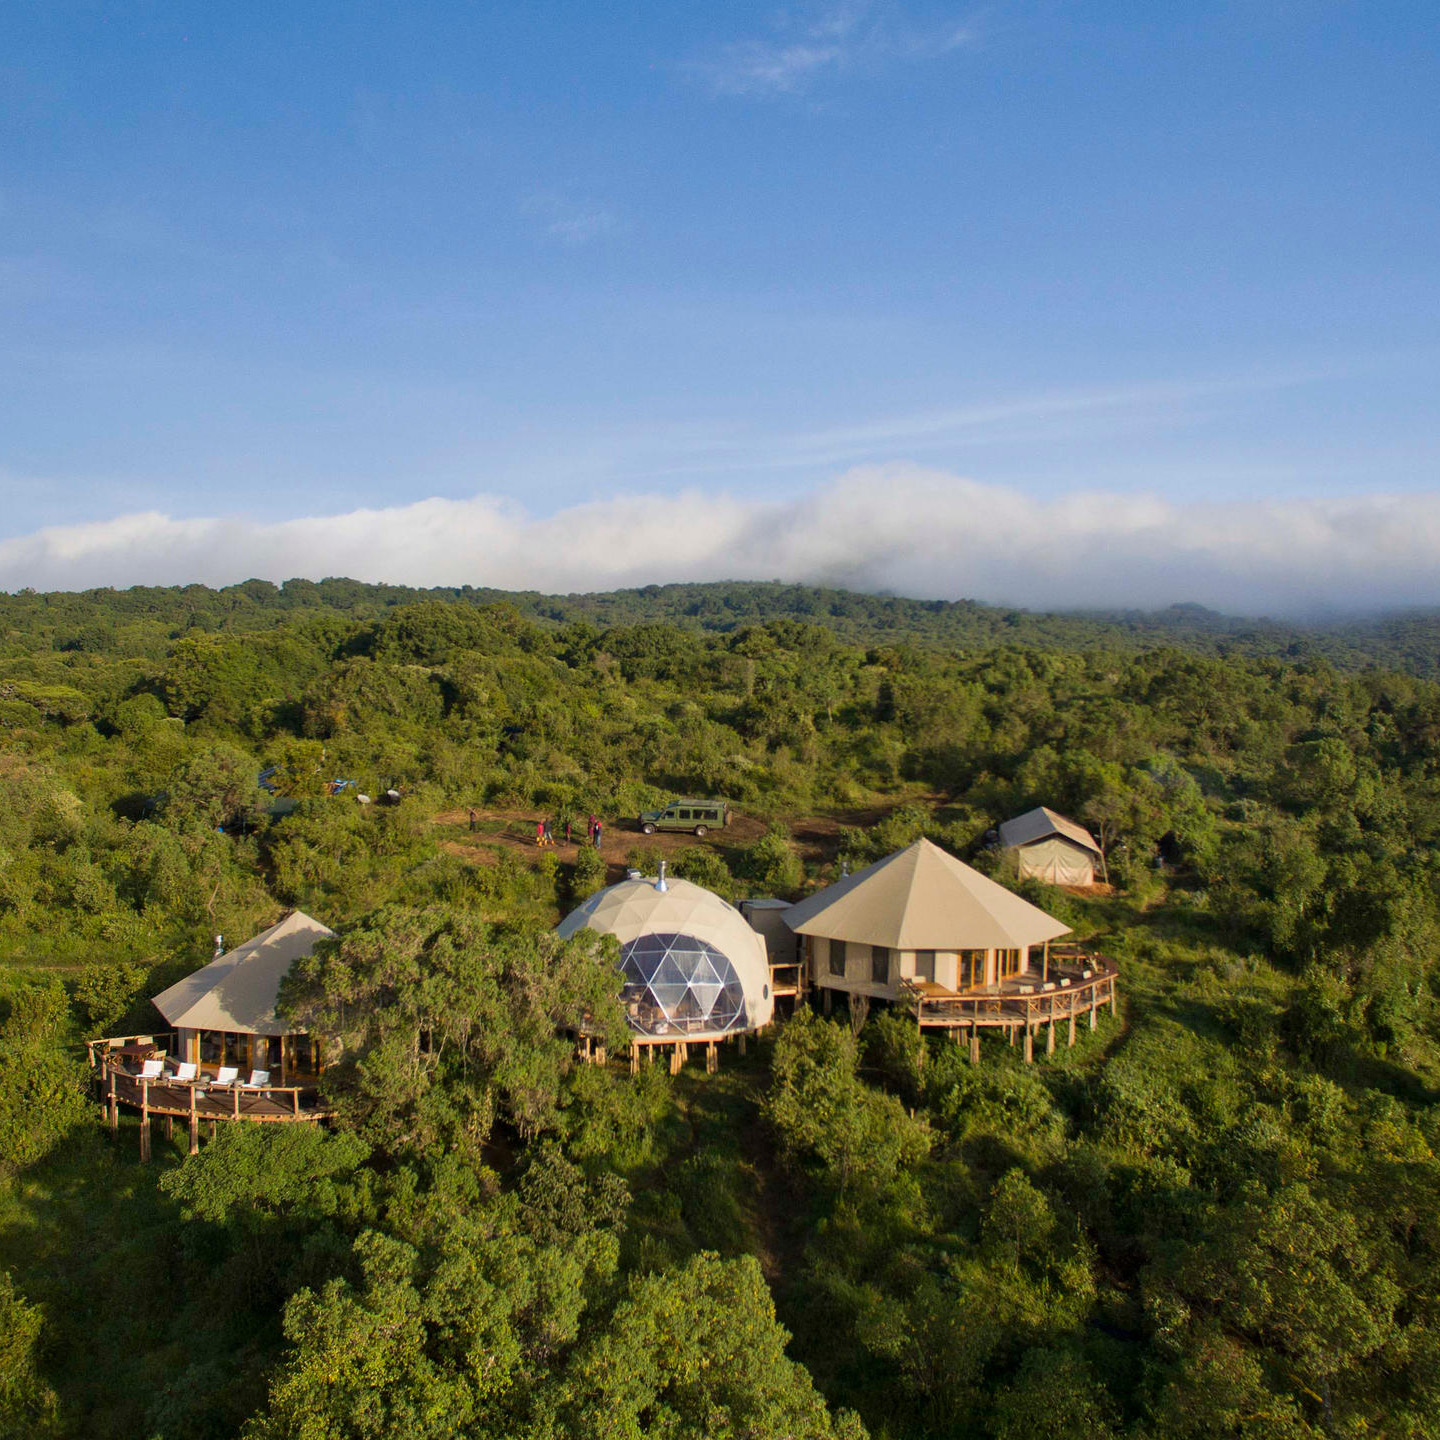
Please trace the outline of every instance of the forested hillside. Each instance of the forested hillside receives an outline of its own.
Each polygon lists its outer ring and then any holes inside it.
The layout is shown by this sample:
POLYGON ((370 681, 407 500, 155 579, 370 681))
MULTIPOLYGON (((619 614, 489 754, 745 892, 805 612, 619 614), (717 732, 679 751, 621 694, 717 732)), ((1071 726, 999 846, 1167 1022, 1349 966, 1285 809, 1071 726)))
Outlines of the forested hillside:
POLYGON ((286 581, 282 586, 255 580, 216 590, 201 586, 58 593, 0 594, 0 651, 44 649, 159 655, 180 630, 254 631, 326 616, 349 622, 380 619, 396 609, 431 601, 469 606, 512 605, 523 618, 548 626, 582 625, 603 629, 656 623, 723 634, 780 619, 820 625, 856 645, 895 640, 959 651, 1018 645, 1061 650, 1181 648, 1199 653, 1295 659, 1321 658, 1350 671, 1379 666, 1433 678, 1440 672, 1440 615, 1428 610, 1320 624, 1299 624, 1221 615, 1200 606, 1179 604, 1162 611, 1045 613, 965 601, 925 601, 792 584, 737 582, 653 585, 637 590, 555 596, 467 587, 419 589, 331 579, 286 581))
POLYGON ((1426 1436, 1440 1434, 1440 704, 1433 620, 1304 632, 1181 611, 1158 617, 1054 617, 769 586, 678 587, 576 599, 405 591, 333 582, 0 599, 0 1434, 151 1437, 610 1436, 1426 1436), (799 895, 922 834, 1011 884, 982 838, 1001 819, 1043 802, 1104 836, 1111 886, 1093 895, 1023 888, 1121 965, 1121 1014, 1032 1066, 989 1039, 980 1062, 877 1009, 862 1027, 801 1012, 713 1074, 577 1066, 556 1028, 583 1007, 615 1024, 608 973, 592 948, 549 936, 559 916, 651 846, 624 822, 676 792, 727 796, 744 824, 667 850, 676 871, 727 895, 799 895), (296 980, 292 1004, 345 1006, 355 1045, 326 1081, 341 1117, 332 1128, 226 1126, 192 1158, 178 1139, 141 1165, 132 1122, 112 1140, 85 1088, 82 1037, 154 1027, 148 997, 295 906, 340 932, 337 952, 296 980), (534 819, 596 813, 610 829, 606 852, 513 844, 534 819))

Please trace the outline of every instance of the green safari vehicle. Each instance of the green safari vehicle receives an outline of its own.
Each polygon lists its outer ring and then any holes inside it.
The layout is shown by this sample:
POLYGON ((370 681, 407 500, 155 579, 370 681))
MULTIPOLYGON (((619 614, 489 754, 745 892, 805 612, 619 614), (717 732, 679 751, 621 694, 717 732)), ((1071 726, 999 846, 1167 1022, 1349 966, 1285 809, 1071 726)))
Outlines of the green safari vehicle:
POLYGON ((639 830, 648 835, 661 831, 690 832, 697 836, 704 836, 708 830, 725 827, 729 822, 728 802, 716 799, 678 799, 670 802, 662 809, 643 812, 638 819, 639 830))

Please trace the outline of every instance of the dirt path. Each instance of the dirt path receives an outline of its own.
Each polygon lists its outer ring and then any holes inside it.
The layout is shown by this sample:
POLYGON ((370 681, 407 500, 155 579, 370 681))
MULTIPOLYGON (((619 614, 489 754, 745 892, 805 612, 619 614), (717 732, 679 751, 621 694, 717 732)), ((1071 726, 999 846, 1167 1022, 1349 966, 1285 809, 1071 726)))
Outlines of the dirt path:
MULTIPOLYGON (((501 850, 514 850, 535 864, 544 852, 535 842, 535 825, 541 817, 535 810, 476 809, 473 829, 468 807, 457 807, 432 816, 433 826, 454 832, 437 840, 442 849, 474 864, 494 864, 501 850)), ((730 825, 700 838, 688 833, 659 832, 647 836, 640 832, 634 819, 616 820, 603 816, 601 853, 610 879, 622 879, 632 851, 641 850, 667 857, 699 845, 723 852, 755 843, 767 833, 768 823, 733 811, 730 825)), ((881 806, 826 816, 806 817, 789 822, 790 836, 804 859, 811 861, 832 860, 838 852, 843 827, 869 828, 889 814, 893 806, 881 806)), ((582 821, 567 847, 562 833, 557 833, 554 851, 561 859, 572 859, 585 839, 582 821)))

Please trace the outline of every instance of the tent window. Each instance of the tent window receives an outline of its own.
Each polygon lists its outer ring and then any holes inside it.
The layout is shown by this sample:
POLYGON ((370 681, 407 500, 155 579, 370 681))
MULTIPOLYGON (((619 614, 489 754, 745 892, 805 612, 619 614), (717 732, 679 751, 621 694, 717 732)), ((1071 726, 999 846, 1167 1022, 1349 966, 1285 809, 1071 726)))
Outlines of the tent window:
POLYGON ((933 982, 935 977, 936 950, 922 950, 916 952, 916 978, 933 982))
POLYGON ((829 973, 833 976, 845 977, 846 969, 846 949, 844 940, 830 939, 829 944, 829 973))
POLYGON ((223 1063, 224 1049, 224 1037, 221 1031, 203 1030, 200 1034, 200 1058, 202 1063, 216 1065, 223 1063))
POLYGON ((890 976, 890 951, 886 946, 871 946, 871 980, 874 985, 888 985, 890 976))
POLYGON ((1001 978, 1010 978, 1019 974, 1021 963, 1021 951, 1017 949, 1007 949, 999 951, 1000 972, 1001 978))

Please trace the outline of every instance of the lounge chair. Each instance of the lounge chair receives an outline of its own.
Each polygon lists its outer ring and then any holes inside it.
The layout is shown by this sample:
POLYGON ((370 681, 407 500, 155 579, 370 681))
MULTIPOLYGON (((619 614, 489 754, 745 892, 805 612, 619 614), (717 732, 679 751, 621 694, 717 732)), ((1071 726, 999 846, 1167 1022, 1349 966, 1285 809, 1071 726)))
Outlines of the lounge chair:
POLYGON ((238 1082, 239 1072, 237 1067, 229 1066, 219 1066, 214 1080, 210 1083, 212 1088, 229 1088, 238 1082))
POLYGON ((192 1062, 182 1062, 177 1064, 172 1078, 175 1083, 184 1084, 194 1084, 198 1077, 198 1065, 192 1062))
POLYGON ((248 1081, 244 1083, 242 1088, 255 1089, 268 1087, 270 1080, 270 1071, 256 1069, 251 1071, 248 1081))
POLYGON ((143 1061, 138 1078, 145 1081, 155 1081, 163 1078, 164 1063, 163 1059, 156 1058, 143 1061))

